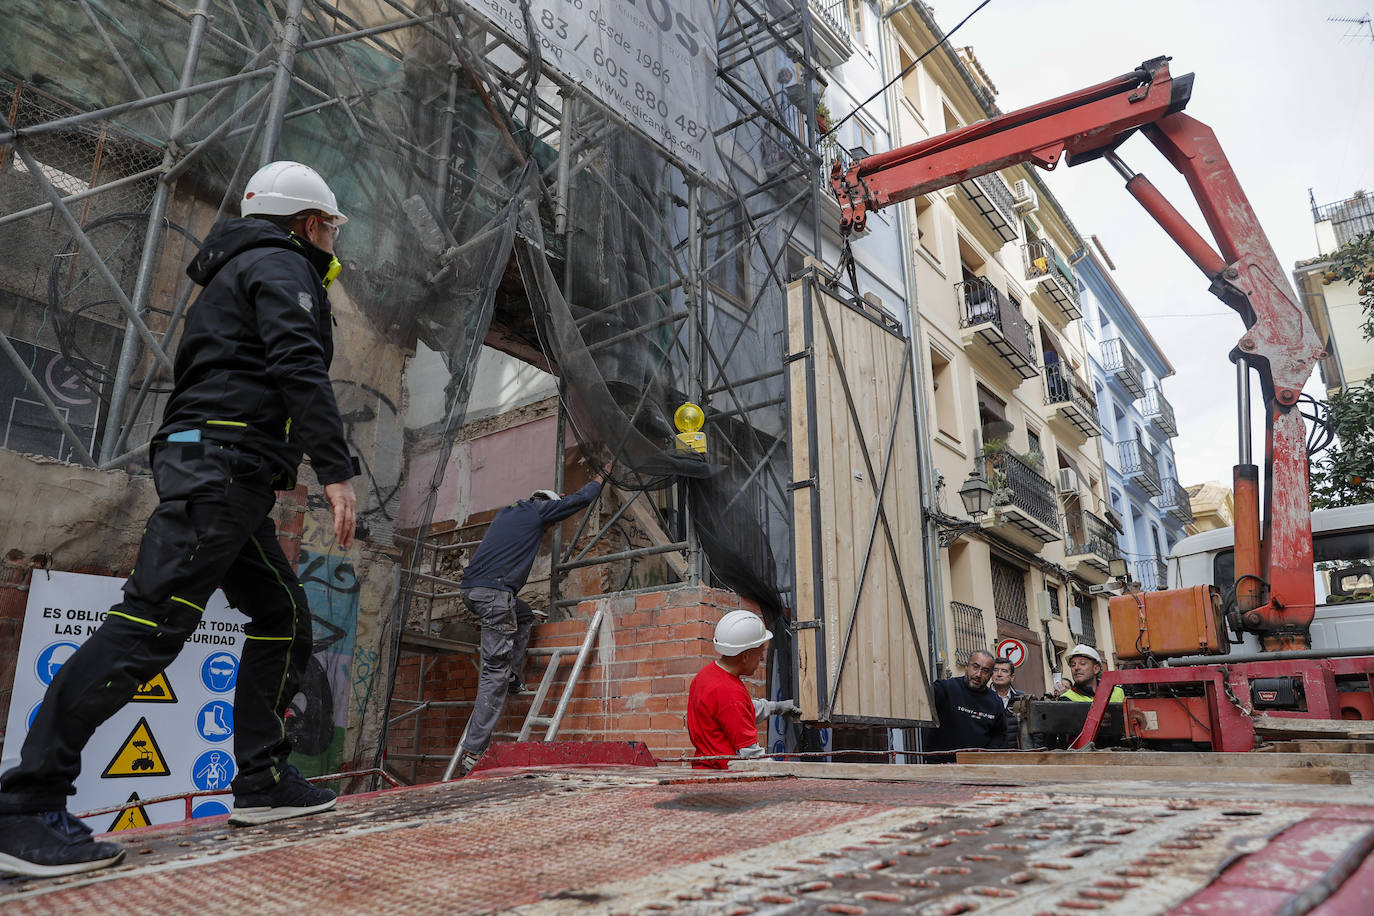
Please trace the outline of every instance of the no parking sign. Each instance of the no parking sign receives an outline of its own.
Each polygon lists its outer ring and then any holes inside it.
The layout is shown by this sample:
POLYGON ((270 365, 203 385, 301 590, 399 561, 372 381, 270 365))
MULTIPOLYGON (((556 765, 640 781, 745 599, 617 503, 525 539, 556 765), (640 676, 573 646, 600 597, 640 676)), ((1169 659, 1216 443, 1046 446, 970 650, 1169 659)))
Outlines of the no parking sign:
POLYGON ((1006 636, 997 642, 995 648, 995 655, 999 658, 1005 658, 1011 661, 1014 667, 1020 667, 1027 657, 1027 649, 1024 643, 1018 639, 1006 636))

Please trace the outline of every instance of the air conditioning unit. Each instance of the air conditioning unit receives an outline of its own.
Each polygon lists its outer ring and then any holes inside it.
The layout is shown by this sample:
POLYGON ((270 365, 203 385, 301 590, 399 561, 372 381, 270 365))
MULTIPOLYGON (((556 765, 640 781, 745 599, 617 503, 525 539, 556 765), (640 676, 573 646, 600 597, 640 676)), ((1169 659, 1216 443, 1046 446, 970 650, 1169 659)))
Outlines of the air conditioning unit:
POLYGON ((1084 631, 1083 622, 1083 612, 1081 608, 1077 606, 1070 606, 1068 610, 1068 624, 1071 632, 1075 638, 1081 637, 1084 631))
POLYGON ((1024 214, 1036 211, 1038 207, 1038 196, 1028 179, 1019 179, 1013 183, 1013 201, 1016 212, 1024 214))
POLYGON ((1062 495, 1078 495, 1080 487, 1079 477, 1076 470, 1072 468, 1063 468, 1058 471, 1058 492, 1062 495))

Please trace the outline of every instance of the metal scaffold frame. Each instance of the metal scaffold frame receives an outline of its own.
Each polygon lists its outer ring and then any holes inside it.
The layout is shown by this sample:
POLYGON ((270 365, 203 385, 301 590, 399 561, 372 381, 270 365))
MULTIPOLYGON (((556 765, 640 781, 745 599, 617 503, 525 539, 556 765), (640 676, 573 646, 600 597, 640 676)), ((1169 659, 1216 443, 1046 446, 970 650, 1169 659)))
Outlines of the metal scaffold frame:
MULTIPOLYGON (((276 158, 285 125, 326 110, 342 114, 359 134, 383 142, 439 177, 439 199, 426 201, 446 247, 429 278, 440 282, 463 250, 501 232, 516 210, 501 212, 478 234, 459 239, 443 215, 443 190, 459 179, 453 138, 454 98, 461 75, 478 86, 494 122, 518 126, 559 153, 556 163, 531 180, 565 246, 571 232, 570 201, 579 174, 595 172, 624 123, 580 85, 499 32, 475 30, 463 0, 378 0, 389 21, 367 25, 330 0, 273 0, 255 5, 235 0, 148 0, 149 5, 186 23, 185 54, 175 88, 158 92, 118 47, 95 0, 77 0, 128 93, 125 101, 21 124, 0 104, 0 169, 15 154, 44 196, 44 203, 0 215, 0 226, 56 215, 71 235, 70 250, 117 307, 124 330, 113 372, 99 380, 104 402, 97 448, 87 449, 4 334, 0 346, 17 372, 32 387, 82 463, 102 469, 123 468, 147 455, 150 414, 170 380, 175 344, 194 289, 187 284, 170 302, 155 301, 154 278, 168 237, 189 235, 167 217, 179 181, 208 152, 232 141, 242 149, 218 212, 231 212, 236 193, 253 169, 276 158), (350 75, 344 49, 357 43, 401 63, 405 52, 388 38, 406 29, 422 29, 452 51, 442 144, 423 146, 392 131, 368 90, 350 75), (95 125, 120 131, 127 117, 138 116, 141 140, 161 156, 155 165, 79 191, 66 193, 29 149, 35 141, 95 125), (138 264, 131 280, 114 276, 78 208, 85 201, 155 177, 156 183, 141 220, 138 264), (242 61, 236 73, 212 78, 199 76, 199 59, 210 48, 242 61), (253 18, 270 20, 272 33, 254 35, 253 18), (495 58, 516 66, 487 66, 495 58)), ((681 397, 706 405, 714 460, 737 467, 740 486, 725 509, 745 498, 772 544, 789 545, 790 518, 784 425, 767 434, 753 421, 764 412, 784 413, 786 394, 781 338, 763 341, 757 319, 781 321, 791 255, 818 257, 822 249, 822 158, 815 112, 823 77, 815 61, 810 3, 728 0, 720 5, 716 91, 736 114, 714 130, 713 141, 727 167, 719 185, 659 152, 681 236, 668 239, 644 224, 630 201, 619 200, 625 218, 640 225, 666 275, 660 285, 599 306, 578 324, 618 314, 649 296, 673 303, 667 313, 586 345, 592 352, 629 343, 661 348, 660 363, 683 366, 681 397), (738 263, 749 279, 728 292, 715 279, 738 263), (751 157, 767 162, 765 169, 740 164, 751 157)), ((563 596, 559 582, 573 569, 662 554, 679 554, 684 583, 710 580, 682 493, 671 488, 656 498, 636 491, 597 525, 588 511, 569 545, 554 534, 550 609, 586 599, 563 596), (658 507, 658 502, 674 510, 658 517, 663 543, 599 553, 595 550, 634 505, 658 507)), ((438 573, 438 556, 468 544, 431 542, 428 516, 410 550, 395 627, 410 619, 412 598, 429 601, 422 635, 428 637, 436 601, 452 601, 458 582, 438 573)), ((562 488, 568 411, 559 399, 555 487, 562 488)), ((792 592, 791 573, 775 584, 784 605, 792 592)), ((450 448, 459 424, 452 415, 444 434, 450 448)), ((421 694, 403 718, 431 705, 421 694)), ((469 377, 452 393, 461 402, 469 377)))

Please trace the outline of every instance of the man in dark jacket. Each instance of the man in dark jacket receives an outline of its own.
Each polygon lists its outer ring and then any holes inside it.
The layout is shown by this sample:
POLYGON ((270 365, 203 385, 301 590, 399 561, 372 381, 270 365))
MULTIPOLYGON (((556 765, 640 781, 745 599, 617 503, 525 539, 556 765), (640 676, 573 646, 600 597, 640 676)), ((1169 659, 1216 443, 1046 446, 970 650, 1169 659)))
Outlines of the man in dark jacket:
POLYGON ((461 597, 467 607, 475 614, 481 627, 481 668, 477 698, 462 743, 458 766, 459 776, 468 774, 488 746, 509 691, 521 689, 521 675, 534 615, 529 605, 516 596, 527 580, 546 527, 566 519, 596 500, 603 486, 599 477, 566 498, 550 490, 536 490, 531 497, 502 509, 493 520, 474 555, 463 571, 461 597))
POLYGON ((147 522, 136 567, 100 628, 64 663, 52 682, 26 736, 18 765, 0 777, 0 870, 34 876, 56 876, 116 864, 123 856, 122 846, 91 840, 89 828, 66 811, 84 748, 94 731, 174 659, 199 624, 208 598, 221 586, 230 602, 248 617, 234 703, 234 807, 230 824, 255 824, 327 809, 335 803, 334 792, 311 786, 287 761, 291 748, 282 719, 311 655, 312 625, 306 594, 280 547, 271 514, 276 490, 292 488, 303 453, 308 453, 332 511, 335 536, 343 549, 352 541, 355 517, 354 471, 328 372, 333 351, 328 286, 340 269, 332 251, 344 216, 320 175, 300 163, 276 161, 249 179, 239 218, 223 219, 212 228, 187 273, 205 288, 186 320, 174 367, 174 388, 150 451, 159 504, 147 522))
POLYGON ((1010 658, 1000 657, 994 660, 994 669, 991 680, 991 687, 1003 704, 1006 722, 1005 737, 1005 746, 1011 748, 1019 747, 1019 732, 1020 718, 1013 712, 1012 705, 1016 699, 1024 695, 1023 692, 1014 687, 1012 683, 1014 676, 1014 664, 1010 658))
MULTIPOLYGON (((940 725, 929 733, 931 750, 951 750, 969 748, 1003 748, 1005 740, 1005 712, 1002 701, 989 684, 993 669, 994 657, 988 652, 979 650, 972 653, 966 665, 966 675, 934 681, 932 691, 940 725)), ((954 755, 927 758, 932 762, 954 762, 954 755)))

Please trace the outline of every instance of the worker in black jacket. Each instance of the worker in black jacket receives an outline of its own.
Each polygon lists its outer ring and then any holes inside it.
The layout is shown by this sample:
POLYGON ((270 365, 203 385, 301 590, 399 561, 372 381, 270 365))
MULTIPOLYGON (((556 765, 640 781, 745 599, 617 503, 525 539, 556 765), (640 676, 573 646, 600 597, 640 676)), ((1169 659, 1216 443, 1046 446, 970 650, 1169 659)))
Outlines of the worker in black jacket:
MULTIPOLYGON (((965 675, 935 681, 931 688, 940 725, 929 733, 931 750, 950 750, 972 748, 1004 748, 1006 727, 1004 706, 997 692, 989 686, 995 658, 988 652, 979 650, 972 653, 967 662, 965 675)), ((953 754, 927 758, 932 762, 954 762, 953 754)))
POLYGON ((481 668, 477 698, 462 743, 458 765, 459 775, 465 775, 474 767, 489 744, 508 692, 522 690, 521 674, 534 616, 531 607, 516 596, 527 580, 546 528, 575 514, 597 498, 603 485, 599 477, 566 498, 551 490, 536 490, 531 497, 501 509, 489 526, 475 554, 463 570, 460 595, 466 606, 474 613, 481 627, 481 668))
POLYGON ((271 515, 277 490, 295 487, 297 465, 307 452, 333 512, 333 530, 341 548, 350 546, 355 520, 354 471, 328 372, 333 350, 328 286, 340 270, 333 247, 344 218, 327 183, 312 169, 295 162, 275 162, 259 170, 248 182, 239 217, 213 225, 187 274, 205 288, 188 314, 174 365, 174 389, 149 453, 160 503, 147 521, 136 568, 125 585, 123 599, 55 675, 23 743, 18 765, 0 777, 0 871, 37 876, 63 875, 114 864, 124 856, 118 843, 92 841, 89 828, 65 810, 81 765, 81 752, 95 730, 172 661, 200 623, 207 600, 218 587, 249 620, 237 674, 234 713, 233 824, 255 824, 327 809, 335 803, 334 792, 312 786, 287 762, 291 749, 282 718, 311 656, 312 624, 306 594, 281 549, 271 515))

